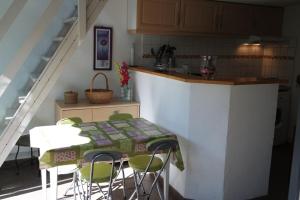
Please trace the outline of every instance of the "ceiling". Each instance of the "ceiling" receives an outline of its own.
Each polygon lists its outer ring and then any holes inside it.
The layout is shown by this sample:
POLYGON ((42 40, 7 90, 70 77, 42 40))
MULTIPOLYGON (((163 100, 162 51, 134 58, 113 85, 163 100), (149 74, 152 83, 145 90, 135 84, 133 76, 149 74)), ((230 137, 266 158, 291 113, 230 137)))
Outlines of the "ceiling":
POLYGON ((238 3, 255 4, 263 5, 280 6, 286 6, 296 4, 300 4, 300 0, 223 0, 221 1, 234 2, 238 3))

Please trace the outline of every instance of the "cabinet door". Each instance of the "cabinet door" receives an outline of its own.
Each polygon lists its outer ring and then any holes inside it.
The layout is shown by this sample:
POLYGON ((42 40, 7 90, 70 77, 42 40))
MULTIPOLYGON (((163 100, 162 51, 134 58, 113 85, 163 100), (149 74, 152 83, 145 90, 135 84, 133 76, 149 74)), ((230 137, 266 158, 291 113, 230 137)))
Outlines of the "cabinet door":
POLYGON ((254 6, 253 13, 254 11, 254 34, 258 35, 273 36, 279 36, 281 35, 281 31, 283 19, 283 8, 277 7, 272 7, 254 6))
POLYGON ((137 23, 138 29, 143 31, 143 30, 156 32, 159 31, 173 31, 178 29, 180 4, 180 0, 138 0, 138 18, 137 23))
POLYGON ((218 7, 219 4, 215 2, 210 1, 190 0, 182 0, 181 3, 180 29, 183 31, 193 32, 208 33, 213 33, 216 31, 217 25, 216 19, 217 15, 218 7))
POLYGON ((111 107, 105 107, 97 108, 93 109, 93 121, 104 121, 108 120, 110 116, 116 112, 121 113, 128 113, 132 115, 135 118, 139 117, 139 106, 135 106, 137 105, 133 106, 129 106, 111 107))
POLYGON ((223 3, 221 7, 221 14, 219 17, 220 24, 219 25, 219 29, 220 33, 228 34, 249 35, 253 29, 253 17, 252 6, 248 5, 234 4, 223 3))
POLYGON ((72 110, 63 110, 62 113, 62 118, 76 117, 80 117, 83 121, 84 122, 92 122, 92 109, 76 109, 72 110))

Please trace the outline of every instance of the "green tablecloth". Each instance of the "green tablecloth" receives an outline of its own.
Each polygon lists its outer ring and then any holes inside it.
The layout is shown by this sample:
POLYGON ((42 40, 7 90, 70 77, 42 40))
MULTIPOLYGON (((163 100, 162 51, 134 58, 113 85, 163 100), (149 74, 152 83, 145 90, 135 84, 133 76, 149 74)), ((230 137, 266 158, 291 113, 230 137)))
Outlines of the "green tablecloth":
MULTIPOLYGON (((98 122, 75 124, 74 126, 81 129, 80 136, 86 137, 90 138, 90 142, 86 144, 76 145, 63 148, 50 150, 44 153, 40 158, 40 168, 46 168, 68 164, 77 164, 83 159, 83 155, 85 151, 94 149, 119 151, 123 153, 124 158, 135 155, 149 153, 146 147, 147 143, 155 139, 163 139, 168 138, 177 139, 176 135, 163 128, 156 125, 142 118, 138 118, 134 119, 117 121, 98 122)), ((184 167, 179 145, 177 150, 171 157, 171 162, 176 165, 178 169, 183 170, 184 167)))

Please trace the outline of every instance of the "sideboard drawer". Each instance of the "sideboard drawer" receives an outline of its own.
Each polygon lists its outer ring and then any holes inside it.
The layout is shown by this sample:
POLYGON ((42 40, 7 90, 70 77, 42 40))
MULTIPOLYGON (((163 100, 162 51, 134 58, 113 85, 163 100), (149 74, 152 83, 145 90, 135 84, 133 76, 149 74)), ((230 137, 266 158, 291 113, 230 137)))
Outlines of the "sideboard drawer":
POLYGON ((108 107, 94 108, 92 112, 93 120, 94 121, 104 121, 108 120, 110 116, 116 112, 121 113, 128 113, 132 115, 135 118, 139 117, 139 106, 135 106, 135 105, 133 106, 128 106, 112 107, 108 107))
POLYGON ((137 102, 131 102, 125 101, 118 99, 113 99, 110 103, 104 104, 91 104, 85 100, 81 100, 76 104, 66 104, 62 101, 56 101, 56 121, 57 121, 63 118, 74 117, 80 117, 84 122, 103 121, 107 121, 111 115, 115 113, 116 112, 123 113, 127 113, 131 114, 134 118, 138 118, 139 116, 139 112, 140 104, 137 102))
POLYGON ((75 109, 73 110, 66 110, 62 111, 62 116, 61 118, 78 117, 80 117, 83 121, 84 122, 89 122, 93 121, 92 114, 92 109, 75 109))

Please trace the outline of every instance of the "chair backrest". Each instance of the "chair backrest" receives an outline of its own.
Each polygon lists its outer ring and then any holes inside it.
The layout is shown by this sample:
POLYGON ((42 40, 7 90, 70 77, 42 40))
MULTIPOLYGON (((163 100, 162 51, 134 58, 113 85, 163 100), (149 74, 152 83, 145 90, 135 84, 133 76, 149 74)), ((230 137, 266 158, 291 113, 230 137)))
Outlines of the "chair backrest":
POLYGON ((57 121, 56 125, 71 125, 78 124, 83 122, 81 118, 77 117, 72 117, 70 118, 65 118, 61 119, 58 121, 57 121))
POLYGON ((158 151, 164 150, 168 150, 175 151, 177 149, 178 145, 178 141, 176 139, 166 138, 160 138, 151 141, 147 143, 147 150, 156 153, 158 151))
POLYGON ((122 153, 115 151, 111 151, 95 150, 91 150, 86 152, 85 152, 83 156, 85 161, 88 162, 108 161, 113 161, 120 160, 122 157, 122 153))
POLYGON ((131 114, 127 113, 116 113, 112 115, 109 117, 109 120, 114 121, 121 120, 125 120, 132 119, 133 117, 131 114))

